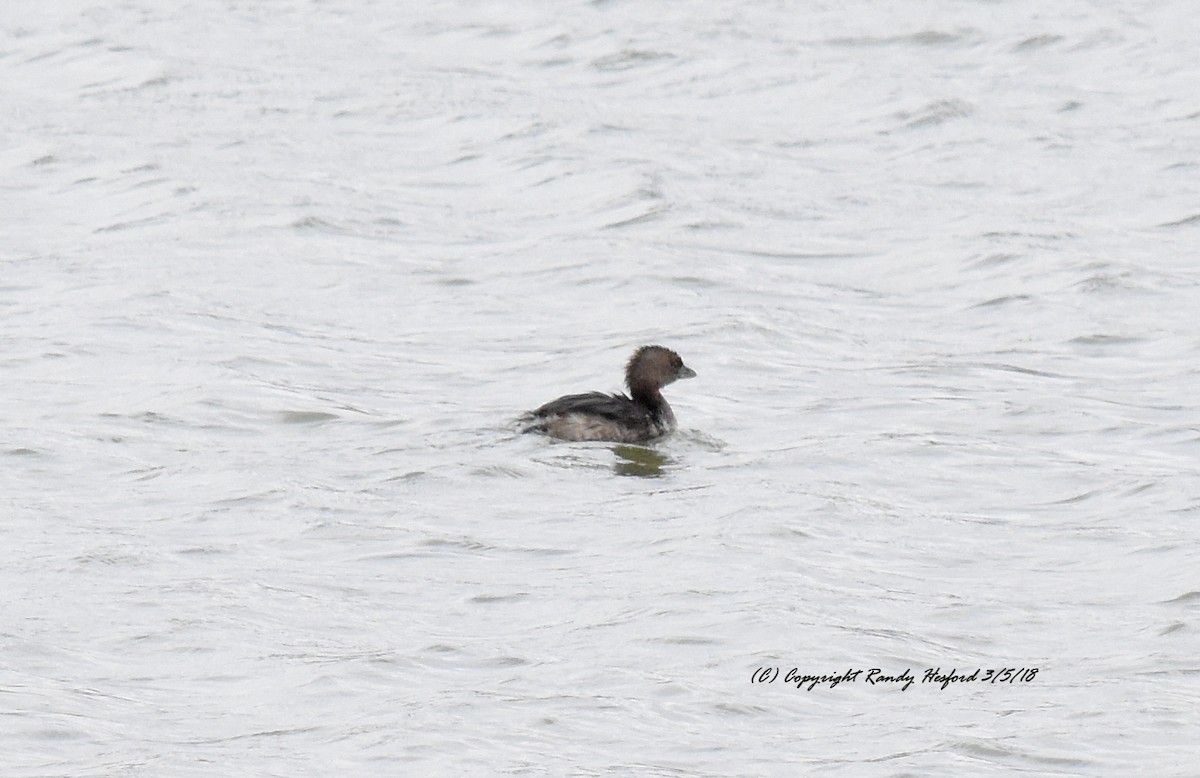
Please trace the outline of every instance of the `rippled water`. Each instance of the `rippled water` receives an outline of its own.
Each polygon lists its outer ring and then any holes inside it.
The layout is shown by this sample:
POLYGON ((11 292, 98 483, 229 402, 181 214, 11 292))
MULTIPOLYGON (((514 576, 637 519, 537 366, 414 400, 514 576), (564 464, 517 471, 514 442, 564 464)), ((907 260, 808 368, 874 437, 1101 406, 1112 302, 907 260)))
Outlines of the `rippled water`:
POLYGON ((1193 775, 1200 760, 1200 614, 1199 334, 1200 17, 1189 2, 643 3, 375 3, 363 0, 90 4, 16 1, 0 23, 0 602, 0 763, 4 775, 1193 775), (682 429, 651 447, 553 443, 513 432, 517 414, 565 392, 617 389, 628 352, 648 341, 674 346, 700 375, 668 390, 682 429), (913 686, 852 680, 799 689, 785 675, 911 671, 913 686), (925 683, 925 670, 1022 669, 1010 682, 925 683))

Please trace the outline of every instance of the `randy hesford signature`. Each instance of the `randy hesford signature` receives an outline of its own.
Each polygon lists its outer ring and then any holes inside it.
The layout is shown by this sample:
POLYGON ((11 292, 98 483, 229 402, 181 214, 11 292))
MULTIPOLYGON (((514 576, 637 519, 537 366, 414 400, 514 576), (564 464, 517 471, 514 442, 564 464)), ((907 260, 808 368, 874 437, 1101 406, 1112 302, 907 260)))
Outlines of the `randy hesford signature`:
POLYGON ((860 683, 872 686, 898 686, 904 691, 915 683, 939 685, 943 690, 952 684, 960 685, 971 684, 1018 684, 1032 682, 1039 672, 1039 668, 978 668, 961 672, 955 667, 945 674, 940 667, 927 669, 915 677, 909 668, 900 673, 886 672, 881 668, 859 669, 850 669, 840 673, 810 674, 793 667, 785 671, 779 667, 767 666, 756 668, 750 681, 754 684, 769 684, 781 679, 783 683, 793 685, 798 689, 812 690, 819 685, 827 685, 831 690, 841 684, 860 683))

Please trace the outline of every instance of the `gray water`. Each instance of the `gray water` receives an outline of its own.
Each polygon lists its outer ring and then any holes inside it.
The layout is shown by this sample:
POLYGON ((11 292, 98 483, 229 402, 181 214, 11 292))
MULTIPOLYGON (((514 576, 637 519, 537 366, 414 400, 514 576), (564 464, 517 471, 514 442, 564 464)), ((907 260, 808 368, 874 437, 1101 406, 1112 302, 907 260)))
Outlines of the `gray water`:
POLYGON ((1200 345, 1200 13, 1187 2, 448 2, 397 4, 357 0, 106 4, 17 0, 0 21, 0 760, 3 776, 597 775, 724 776, 1198 775, 1200 760, 1200 406, 1196 399, 1200 345), (619 389, 622 363, 643 342, 673 346, 700 375, 667 388, 681 429, 649 447, 556 443, 514 431, 519 413, 566 392, 619 389), (862 673, 796 688, 790 670, 812 675, 862 673), (867 683, 870 669, 915 681, 867 683), (975 681, 926 682, 938 670, 975 681))

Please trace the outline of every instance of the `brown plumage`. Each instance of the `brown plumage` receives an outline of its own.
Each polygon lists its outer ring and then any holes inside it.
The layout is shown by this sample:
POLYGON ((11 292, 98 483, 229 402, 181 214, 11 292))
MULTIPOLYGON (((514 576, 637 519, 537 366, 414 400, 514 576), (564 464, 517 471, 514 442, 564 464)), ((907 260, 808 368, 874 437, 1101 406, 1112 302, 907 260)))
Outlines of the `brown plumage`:
POLYGON ((563 396, 524 415, 521 420, 526 424, 523 432, 540 432, 559 439, 577 441, 641 442, 662 436, 676 427, 674 414, 661 392, 661 388, 677 380, 694 377, 697 373, 685 365, 677 353, 662 346, 652 345, 639 348, 626 365, 625 379, 630 395, 594 392, 563 396))

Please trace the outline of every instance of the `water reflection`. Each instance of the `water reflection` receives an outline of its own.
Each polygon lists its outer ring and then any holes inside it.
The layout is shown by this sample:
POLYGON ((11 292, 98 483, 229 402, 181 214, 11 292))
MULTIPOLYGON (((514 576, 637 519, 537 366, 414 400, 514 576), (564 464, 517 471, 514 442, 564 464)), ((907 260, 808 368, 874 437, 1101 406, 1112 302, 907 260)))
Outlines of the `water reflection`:
POLYGON ((617 475, 654 478, 663 476, 663 467, 670 462, 668 457, 652 449, 629 445, 617 445, 612 449, 618 460, 614 465, 614 471, 617 475))

